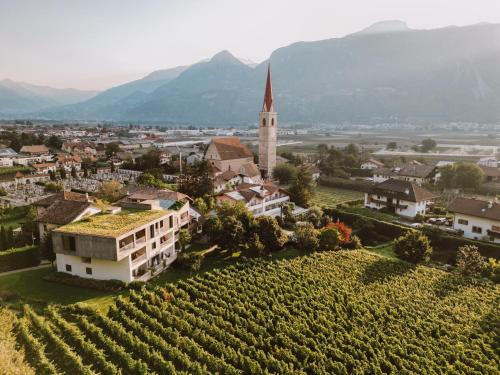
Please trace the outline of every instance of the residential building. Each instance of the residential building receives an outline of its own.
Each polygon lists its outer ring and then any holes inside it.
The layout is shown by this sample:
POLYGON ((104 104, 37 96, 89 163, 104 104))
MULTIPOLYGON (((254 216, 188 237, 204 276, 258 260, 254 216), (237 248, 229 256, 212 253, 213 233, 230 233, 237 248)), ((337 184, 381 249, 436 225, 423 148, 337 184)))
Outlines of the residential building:
POLYGON ((56 163, 37 163, 32 165, 33 170, 35 174, 49 174, 49 172, 55 172, 57 169, 56 163))
POLYGON ((0 148, 0 167, 9 167, 13 166, 13 164, 17 155, 18 155, 13 149, 9 148, 0 148))
POLYGON ((413 182, 419 185, 425 184, 426 183, 431 184, 436 182, 436 177, 438 173, 438 168, 433 165, 427 165, 408 164, 399 166, 391 168, 378 168, 373 170, 373 178, 374 182, 379 183, 389 179, 396 179, 404 181, 413 182))
POLYGON ((81 171, 82 162, 82 158, 78 155, 69 155, 61 154, 56 156, 56 163, 58 168, 64 168, 66 171, 70 172, 74 167, 76 171, 81 171))
POLYGON ((52 231, 52 237, 58 271, 81 277, 105 280, 113 279, 129 282, 136 280, 145 281, 169 266, 176 258, 174 227, 175 212, 170 210, 161 210, 157 201, 156 204, 151 204, 149 209, 120 212, 92 216, 84 220, 77 221, 60 227, 52 231))
POLYGON ((260 184, 252 184, 242 183, 236 187, 234 191, 225 191, 216 197, 217 203, 220 204, 223 202, 243 202, 246 207, 253 215, 258 216, 264 215, 267 216, 279 216, 281 213, 281 206, 286 203, 290 202, 290 197, 286 192, 275 185, 271 183, 260 184))
POLYGON ((365 169, 372 170, 379 168, 384 168, 384 163, 382 163, 382 162, 372 158, 370 158, 362 163, 361 165, 361 169, 365 169))
POLYGON ((498 168, 500 165, 499 161, 494 157, 483 157, 476 163, 480 166, 482 166, 489 167, 498 168))
POLYGON ((43 238, 47 232, 60 226, 68 224, 96 214, 101 212, 101 209, 94 205, 94 199, 89 197, 88 194, 83 194, 67 191, 63 191, 39 200, 33 203, 37 211, 37 216, 35 220, 38 224, 40 238, 43 238))
POLYGON ((45 145, 41 144, 42 145, 26 145, 21 147, 20 152, 21 154, 25 154, 33 156, 49 155, 49 150, 45 145))
POLYGON ((425 215, 428 206, 436 196, 432 193, 420 187, 414 182, 399 180, 391 178, 375 185, 365 196, 364 207, 380 210, 386 210, 391 213, 404 217, 413 218, 418 214, 425 215))
POLYGON ((463 233, 464 237, 480 240, 485 240, 493 242, 500 242, 500 204, 495 201, 487 201, 478 199, 462 197, 457 197, 449 204, 448 209, 454 215, 453 224, 454 229, 463 233))
POLYGON ((500 180, 500 168, 496 167, 481 165, 479 165, 479 167, 483 172, 484 173, 486 182, 495 182, 500 180))

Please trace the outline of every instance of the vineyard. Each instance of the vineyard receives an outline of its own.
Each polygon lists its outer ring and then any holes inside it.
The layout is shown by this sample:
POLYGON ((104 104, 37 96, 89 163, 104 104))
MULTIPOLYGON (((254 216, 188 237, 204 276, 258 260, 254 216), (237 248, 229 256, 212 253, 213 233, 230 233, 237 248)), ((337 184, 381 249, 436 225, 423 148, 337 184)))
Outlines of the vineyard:
POLYGON ((324 207, 334 207, 339 204, 349 202, 358 201, 364 199, 364 193, 357 191, 319 185, 316 188, 315 194, 312 200, 311 204, 315 206, 324 207))
POLYGON ((258 260, 207 273, 188 280, 131 293, 128 298, 120 297, 105 316, 83 306, 50 307, 41 315, 26 306, 18 325, 18 339, 25 351, 26 357, 39 374, 174 374, 262 374, 267 373, 290 374, 416 373, 455 374, 497 374, 500 363, 498 349, 498 301, 500 294, 498 287, 479 281, 468 281, 448 273, 422 266, 415 268, 408 264, 359 251, 326 253, 273 262, 258 260))

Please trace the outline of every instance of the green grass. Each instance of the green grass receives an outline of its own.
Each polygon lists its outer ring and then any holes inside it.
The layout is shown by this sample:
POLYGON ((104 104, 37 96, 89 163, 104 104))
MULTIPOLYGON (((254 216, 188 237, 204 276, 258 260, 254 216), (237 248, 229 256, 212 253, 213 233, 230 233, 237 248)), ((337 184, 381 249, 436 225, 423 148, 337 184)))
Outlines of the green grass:
POLYGON ((345 207, 347 208, 342 208, 342 212, 343 211, 364 216, 376 219, 382 221, 392 222, 393 221, 398 218, 397 216, 382 212, 376 210, 363 207, 345 207))
POLYGON ((386 243, 371 247, 367 247, 364 249, 368 252, 380 255, 384 257, 390 258, 393 259, 397 259, 397 257, 393 249, 393 241, 386 243))
POLYGON ((0 276, 0 291, 7 291, 15 293, 18 296, 9 303, 10 307, 15 309, 20 308, 21 304, 28 303, 39 306, 43 306, 48 303, 62 304, 65 305, 80 302, 84 302, 96 308, 101 307, 112 302, 112 298, 117 294, 115 293, 75 287, 43 280, 43 277, 55 271, 52 267, 26 271, 3 276, 0 276))
POLYGON ((321 186, 317 186, 315 194, 310 205, 329 208, 334 207, 339 204, 357 200, 363 199, 364 193, 357 191, 331 187, 321 186))

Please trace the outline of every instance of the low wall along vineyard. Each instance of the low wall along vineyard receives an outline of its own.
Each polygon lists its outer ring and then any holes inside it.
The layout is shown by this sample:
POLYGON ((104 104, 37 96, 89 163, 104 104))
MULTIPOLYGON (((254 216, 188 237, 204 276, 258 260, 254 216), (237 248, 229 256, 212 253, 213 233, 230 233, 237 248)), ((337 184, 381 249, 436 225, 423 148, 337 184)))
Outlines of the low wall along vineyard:
POLYGON ((495 330, 498 325, 498 287, 481 281, 466 280, 452 274, 422 266, 414 267, 408 264, 359 251, 343 251, 314 254, 289 260, 273 262, 258 260, 217 270, 191 279, 151 290, 132 291, 129 298, 120 297, 105 316, 82 306, 50 307, 41 315, 26 307, 18 328, 18 338, 32 364, 40 374, 62 373, 69 374, 168 374, 172 373, 197 374, 329 373, 334 374, 373 373, 431 373, 496 374, 500 365, 495 330))

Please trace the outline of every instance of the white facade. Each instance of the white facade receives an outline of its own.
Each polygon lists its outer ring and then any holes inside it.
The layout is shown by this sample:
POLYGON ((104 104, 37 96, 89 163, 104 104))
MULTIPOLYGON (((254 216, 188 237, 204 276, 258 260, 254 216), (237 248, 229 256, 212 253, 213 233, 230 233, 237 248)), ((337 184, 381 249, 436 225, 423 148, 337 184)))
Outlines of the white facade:
POLYGON ((404 200, 398 200, 381 195, 365 193, 365 200, 364 205, 366 208, 370 208, 380 210, 389 206, 394 207, 394 213, 397 215, 410 218, 414 218, 418 214, 425 215, 427 208, 427 202, 426 200, 415 202, 404 200))
POLYGON ((170 212, 161 217, 151 221, 115 238, 105 238, 88 234, 83 234, 53 231, 54 248, 56 253, 57 271, 85 278, 104 280, 118 279, 127 283, 135 280, 145 281, 169 266, 177 257, 175 246, 176 237, 174 232, 176 228, 182 224, 182 219, 175 214, 170 212), (74 238, 73 243, 74 249, 64 248, 64 237, 74 238), (95 256, 87 256, 92 253, 95 256))
POLYGON ((460 213, 455 213, 453 221, 453 229, 463 232, 463 236, 471 239, 491 241, 492 242, 500 243, 500 221, 468 215, 460 213))
POLYGON ((383 167, 383 164, 377 164, 371 161, 367 161, 363 163, 362 162, 361 167, 360 165, 361 169, 364 169, 373 170, 378 168, 383 167))

